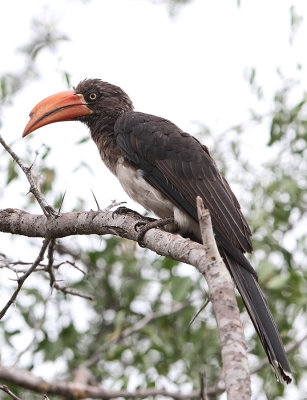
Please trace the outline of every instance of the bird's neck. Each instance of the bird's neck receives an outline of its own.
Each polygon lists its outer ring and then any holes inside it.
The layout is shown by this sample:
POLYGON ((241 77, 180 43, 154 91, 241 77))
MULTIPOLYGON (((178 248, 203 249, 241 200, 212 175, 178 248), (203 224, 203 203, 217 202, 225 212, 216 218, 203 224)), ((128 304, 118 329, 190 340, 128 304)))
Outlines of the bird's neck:
POLYGON ((91 136, 98 148, 100 155, 106 166, 110 169, 113 174, 116 174, 116 167, 117 161, 121 156, 120 150, 117 145, 114 133, 114 127, 117 117, 115 118, 108 118, 100 119, 99 123, 90 125, 91 136))

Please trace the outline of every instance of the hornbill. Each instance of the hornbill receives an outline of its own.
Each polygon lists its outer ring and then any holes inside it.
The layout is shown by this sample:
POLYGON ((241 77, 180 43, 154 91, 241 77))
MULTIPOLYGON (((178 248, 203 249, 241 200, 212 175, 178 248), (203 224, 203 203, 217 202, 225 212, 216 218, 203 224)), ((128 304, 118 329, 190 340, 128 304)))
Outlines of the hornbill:
POLYGON ((121 88, 98 79, 86 79, 78 84, 76 88, 50 96, 36 105, 30 114, 30 119, 24 131, 23 137, 43 126, 54 122, 76 120, 85 123, 90 129, 91 136, 98 148, 102 159, 114 175, 116 175, 127 194, 146 209, 153 212, 160 218, 173 217, 177 231, 185 237, 201 242, 196 205, 196 196, 201 196, 205 206, 210 212, 216 241, 221 255, 238 289, 278 380, 283 380, 287 383, 291 382, 291 369, 281 339, 265 298, 258 284, 256 272, 243 254, 252 251, 251 231, 241 211, 239 203, 226 180, 218 169, 206 146, 168 120, 152 115, 134 111, 132 102, 128 96, 121 88))

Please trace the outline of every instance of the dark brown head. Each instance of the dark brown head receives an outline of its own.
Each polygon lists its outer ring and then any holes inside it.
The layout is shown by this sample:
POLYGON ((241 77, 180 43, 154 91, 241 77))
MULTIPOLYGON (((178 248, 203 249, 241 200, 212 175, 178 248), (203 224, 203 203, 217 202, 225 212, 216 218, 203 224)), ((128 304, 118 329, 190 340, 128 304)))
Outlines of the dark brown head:
POLYGON ((102 81, 98 79, 86 79, 78 84, 78 86, 72 90, 58 93, 43 100, 34 107, 30 114, 30 119, 23 133, 23 137, 43 126, 55 122, 77 120, 86 123, 90 128, 93 135, 99 129, 104 129, 104 127, 110 127, 122 113, 133 110, 132 102, 126 93, 118 87, 102 81))

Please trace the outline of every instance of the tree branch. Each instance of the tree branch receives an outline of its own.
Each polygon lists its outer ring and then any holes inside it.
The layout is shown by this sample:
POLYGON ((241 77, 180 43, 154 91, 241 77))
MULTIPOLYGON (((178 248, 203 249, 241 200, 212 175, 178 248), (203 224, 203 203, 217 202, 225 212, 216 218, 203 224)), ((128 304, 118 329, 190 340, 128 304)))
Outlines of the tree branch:
POLYGON ((9 395, 9 396, 15 400, 21 400, 20 397, 16 396, 6 385, 0 385, 0 390, 1 390, 9 395))
MULTIPOLYGON (((77 382, 69 382, 57 381, 49 382, 39 377, 35 376, 30 372, 15 368, 6 368, 0 365, 0 379, 3 381, 8 382, 33 391, 37 393, 46 393, 49 395, 58 395, 73 399, 83 399, 87 398, 108 400, 111 399, 122 398, 126 399, 133 398, 148 398, 152 396, 163 396, 178 400, 200 399, 200 391, 193 391, 186 394, 175 392, 171 392, 164 389, 153 388, 145 389, 141 389, 133 391, 121 390, 106 390, 97 386, 88 385, 77 382)), ((208 395, 217 393, 216 388, 207 388, 208 395)))
POLYGON ((0 143, 11 156, 19 166, 25 174, 30 184, 30 191, 35 197, 40 206, 44 213, 48 217, 54 217, 59 215, 48 203, 40 191, 36 183, 33 175, 32 170, 34 163, 29 167, 26 167, 18 156, 7 144, 4 140, 0 134, 0 143))
MULTIPOLYGON (((15 234, 32 237, 60 238, 73 235, 87 235, 94 234, 103 235, 110 234, 115 235, 136 241, 138 233, 134 228, 135 224, 141 220, 141 216, 136 216, 130 213, 126 214, 115 214, 111 211, 107 210, 101 211, 88 211, 64 213, 59 217, 55 219, 49 220, 43 215, 31 214, 21 210, 9 208, 0 211, 0 232, 15 234)), ((143 241, 147 248, 156 252, 157 254, 173 258, 180 261, 196 266, 199 264, 201 259, 206 260, 206 253, 202 245, 192 241, 159 229, 151 229, 145 235, 143 241)))
POLYGON ((220 339, 223 369, 225 376, 225 383, 228 400, 247 400, 251 398, 251 386, 244 333, 240 319, 240 315, 234 292, 234 287, 229 273, 220 255, 214 238, 209 210, 205 210, 201 197, 197 197, 197 208, 203 243, 208 257, 202 266, 202 273, 207 281, 219 332, 220 339))
MULTIPOLYGON (((239 313, 234 311, 237 306, 228 299, 230 295, 234 296, 231 279, 220 258, 219 253, 215 254, 212 246, 215 241, 212 233, 206 233, 205 238, 211 237, 212 244, 209 239, 205 239, 205 247, 188 239, 157 229, 152 229, 145 234, 144 239, 145 246, 159 254, 194 266, 206 277, 211 292, 213 304, 216 314, 221 337, 221 343, 223 347, 222 354, 230 366, 230 371, 225 373, 225 379, 231 382, 234 378, 238 379, 238 364, 241 365, 239 381, 243 384, 242 377, 247 380, 247 363, 242 354, 246 351, 242 334, 239 333, 240 327, 239 313), (235 313, 230 318, 226 317, 230 311, 235 313), (236 360, 242 359, 244 366, 236 360), (212 264, 212 257, 215 257, 216 262, 212 264)), ((50 220, 43 215, 33 215, 20 210, 12 209, 0 210, 0 231, 30 236, 39 236, 52 238, 83 234, 113 234, 133 240, 137 239, 138 234, 133 227, 141 218, 130 213, 126 214, 115 214, 109 210, 65 213, 58 218, 50 220)), ((246 381, 242 386, 246 388, 246 381)))
POLYGON ((17 287, 9 300, 0 313, 0 320, 3 317, 9 308, 14 302, 16 299, 19 292, 25 281, 31 274, 39 264, 42 260, 47 247, 50 241, 50 239, 45 238, 44 240, 38 256, 34 263, 32 265, 24 275, 17 279, 17 287))

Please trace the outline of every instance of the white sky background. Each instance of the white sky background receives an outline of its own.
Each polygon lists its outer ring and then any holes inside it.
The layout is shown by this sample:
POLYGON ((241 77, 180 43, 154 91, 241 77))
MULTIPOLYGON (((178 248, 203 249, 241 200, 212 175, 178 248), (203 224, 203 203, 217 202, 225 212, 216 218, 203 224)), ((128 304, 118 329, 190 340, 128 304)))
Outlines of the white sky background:
MULTIPOLYGON (((205 124, 218 133, 249 118, 249 108, 262 112, 269 111, 275 90, 281 86, 275 69, 280 66, 285 76, 299 77, 306 88, 307 25, 304 21, 295 38, 293 46, 289 46, 290 20, 290 5, 295 4, 299 15, 307 16, 307 1, 243 0, 239 10, 235 0, 219 0, 211 1, 195 0, 190 4, 181 8, 175 18, 170 18, 166 4, 142 0, 93 0, 86 3, 66 0, 42 1, 36 0, 0 2, 1 23, 0 28, 0 44, 1 52, 0 73, 21 70, 23 57, 14 50, 27 42, 31 35, 31 18, 51 14, 57 23, 57 29, 68 35, 70 41, 60 44, 57 51, 52 53, 45 51, 39 56, 37 66, 41 75, 39 80, 31 83, 16 97, 13 106, 5 109, 1 134, 8 143, 14 141, 14 150, 22 156, 25 152, 27 138, 21 140, 21 135, 28 120, 28 114, 37 102, 53 93, 67 89, 61 70, 70 72, 73 85, 85 78, 100 78, 120 86, 127 92, 133 101, 136 110, 155 114, 169 119, 185 130, 193 134, 199 131, 197 122, 205 124), (260 104, 252 94, 244 76, 251 67, 256 67, 258 81, 264 88, 264 99, 260 104), (301 62, 303 68, 299 73, 296 68, 297 62, 301 62)), ((102 164, 95 146, 91 141, 79 147, 74 144, 87 134, 87 128, 78 122, 67 122, 50 125, 34 132, 31 146, 35 151, 43 142, 53 148, 48 163, 60 171, 55 183, 57 191, 67 190, 63 211, 69 211, 77 196, 85 198, 89 208, 96 208, 90 191, 93 190, 102 208, 110 204, 113 199, 129 201, 128 207, 137 208, 127 197, 116 180, 102 164), (72 172, 82 159, 94 170, 93 175, 85 168, 72 172)), ((268 136, 267 126, 262 126, 245 133, 243 139, 250 162, 258 166, 267 155, 265 146, 268 136)), ((12 207, 21 208, 29 186, 24 179, 24 186, 20 183, 9 185, 5 193, 0 193, 0 208, 12 207)), ((15 244, 7 240, 7 235, 0 234, 1 244, 5 243, 6 249, 16 251, 15 244)), ((288 399, 294 398, 289 389, 288 399)), ((244 196, 244 187, 238 198, 244 196)))

